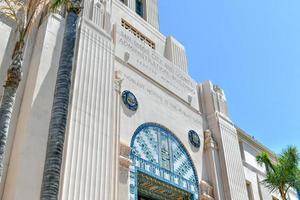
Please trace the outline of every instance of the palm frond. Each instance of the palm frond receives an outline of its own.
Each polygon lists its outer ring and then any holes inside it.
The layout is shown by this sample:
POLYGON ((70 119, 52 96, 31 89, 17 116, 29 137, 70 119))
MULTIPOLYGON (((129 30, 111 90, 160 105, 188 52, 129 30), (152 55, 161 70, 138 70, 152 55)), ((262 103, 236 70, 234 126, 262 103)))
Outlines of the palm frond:
POLYGON ((47 7, 48 3, 49 5, 49 0, 30 0, 25 6, 25 16, 24 31, 24 35, 28 34, 28 33, 32 28, 32 27, 38 23, 38 20, 41 13, 44 12, 47 7))
POLYGON ((61 6, 67 5, 70 1, 68 0, 52 0, 52 2, 50 4, 50 10, 54 11, 58 10, 61 6))
POLYGON ((17 29, 20 35, 21 39, 25 37, 25 36, 34 24, 36 24, 36 21, 41 12, 46 8, 47 3, 49 3, 49 0, 29 0, 24 3, 23 1, 17 0, 1 0, 0 5, 0 15, 8 18, 14 21, 16 24, 17 29))
POLYGON ((10 19, 16 22, 17 19, 13 12, 11 11, 10 7, 4 6, 0 6, 0 15, 1 17, 5 17, 10 19))
POLYGON ((270 171, 272 169, 274 172, 274 167, 272 162, 271 161, 269 156, 268 153, 264 152, 261 153, 261 154, 256 157, 257 162, 261 165, 263 165, 264 164, 266 168, 267 171, 270 171))
POLYGON ((18 19, 18 14, 17 16, 18 11, 22 8, 23 4, 24 3, 14 0, 2 0, 0 3, 0 15, 8 18, 16 22, 16 24, 19 20, 18 19))
POLYGON ((263 182, 266 187, 272 192, 276 191, 280 191, 281 197, 286 197, 287 194, 290 188, 294 188, 295 189, 300 190, 300 172, 299 165, 300 155, 296 147, 290 146, 284 150, 278 157, 276 163, 272 163, 267 153, 263 152, 258 156, 256 157, 258 164, 265 164, 267 168, 266 178, 263 182))
POLYGON ((300 157, 299 153, 296 147, 292 146, 289 146, 287 149, 283 150, 283 151, 280 155, 278 161, 280 163, 286 165, 287 168, 297 167, 300 157))

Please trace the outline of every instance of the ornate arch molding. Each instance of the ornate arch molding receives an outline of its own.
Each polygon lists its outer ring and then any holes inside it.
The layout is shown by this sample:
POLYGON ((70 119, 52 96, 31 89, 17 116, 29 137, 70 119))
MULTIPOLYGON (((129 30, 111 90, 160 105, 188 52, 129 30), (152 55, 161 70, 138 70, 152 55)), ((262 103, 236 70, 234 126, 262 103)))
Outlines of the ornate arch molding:
POLYGON ((172 131, 162 125, 155 123, 146 123, 139 126, 134 133, 131 142, 131 150, 130 157, 133 162, 131 169, 131 176, 130 184, 131 200, 135 200, 137 195, 137 177, 139 172, 145 173, 180 189, 187 191, 192 194, 193 199, 198 199, 199 193, 198 187, 199 183, 196 169, 190 155, 185 147, 172 131))

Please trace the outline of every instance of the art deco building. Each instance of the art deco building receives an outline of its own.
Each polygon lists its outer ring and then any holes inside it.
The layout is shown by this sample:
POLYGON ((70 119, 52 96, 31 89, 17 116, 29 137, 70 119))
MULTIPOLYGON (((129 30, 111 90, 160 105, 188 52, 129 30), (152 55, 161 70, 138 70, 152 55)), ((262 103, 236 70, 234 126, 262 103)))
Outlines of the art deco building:
MULTIPOLYGON (((209 81, 202 83, 195 82, 188 73, 188 63, 184 46, 173 37, 164 35, 159 32, 158 0, 84 0, 84 7, 78 28, 71 97, 60 187, 60 199, 65 200, 197 200, 262 200, 281 199, 277 193, 270 194, 261 182, 265 176, 265 168, 257 164, 255 158, 261 151, 266 151, 275 159, 274 154, 235 125, 230 118, 226 97, 223 90, 209 81)), ((64 18, 59 14, 48 13, 43 16, 37 29, 32 31, 28 38, 24 58, 23 79, 19 88, 9 133, 4 175, 2 179, 0 193, 3 200, 39 200, 46 150, 50 115, 53 99, 54 88, 65 23, 64 18)), ((0 82, 4 83, 7 68, 10 62, 16 36, 10 21, 2 20, 0 24, 0 82)), ((298 200, 296 191, 290 189, 289 194, 290 200, 298 200)))

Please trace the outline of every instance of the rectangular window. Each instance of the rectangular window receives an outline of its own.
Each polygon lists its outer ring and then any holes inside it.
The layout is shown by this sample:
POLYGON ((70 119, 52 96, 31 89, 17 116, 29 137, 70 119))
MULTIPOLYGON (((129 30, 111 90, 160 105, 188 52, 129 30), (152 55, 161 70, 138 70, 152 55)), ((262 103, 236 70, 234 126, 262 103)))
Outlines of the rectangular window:
POLYGON ((254 200, 253 196, 253 192, 252 188, 251 183, 247 181, 246 184, 247 188, 248 198, 250 200, 254 200))
POLYGON ((142 17, 143 19, 144 15, 144 9, 143 0, 136 0, 136 13, 142 17))

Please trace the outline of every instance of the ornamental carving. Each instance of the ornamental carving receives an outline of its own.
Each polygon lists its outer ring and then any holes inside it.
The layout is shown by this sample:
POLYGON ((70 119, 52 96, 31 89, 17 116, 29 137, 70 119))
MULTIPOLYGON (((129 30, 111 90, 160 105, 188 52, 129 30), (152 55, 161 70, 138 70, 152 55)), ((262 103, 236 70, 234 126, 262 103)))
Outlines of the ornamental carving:
POLYGON ((213 195, 213 188, 210 184, 205 181, 202 180, 200 184, 201 196, 201 198, 199 199, 204 200, 214 200, 213 195))
POLYGON ((119 162, 120 166, 124 168, 129 169, 130 165, 131 167, 132 162, 130 158, 129 157, 131 149, 130 147, 123 143, 120 143, 120 151, 119 162))

